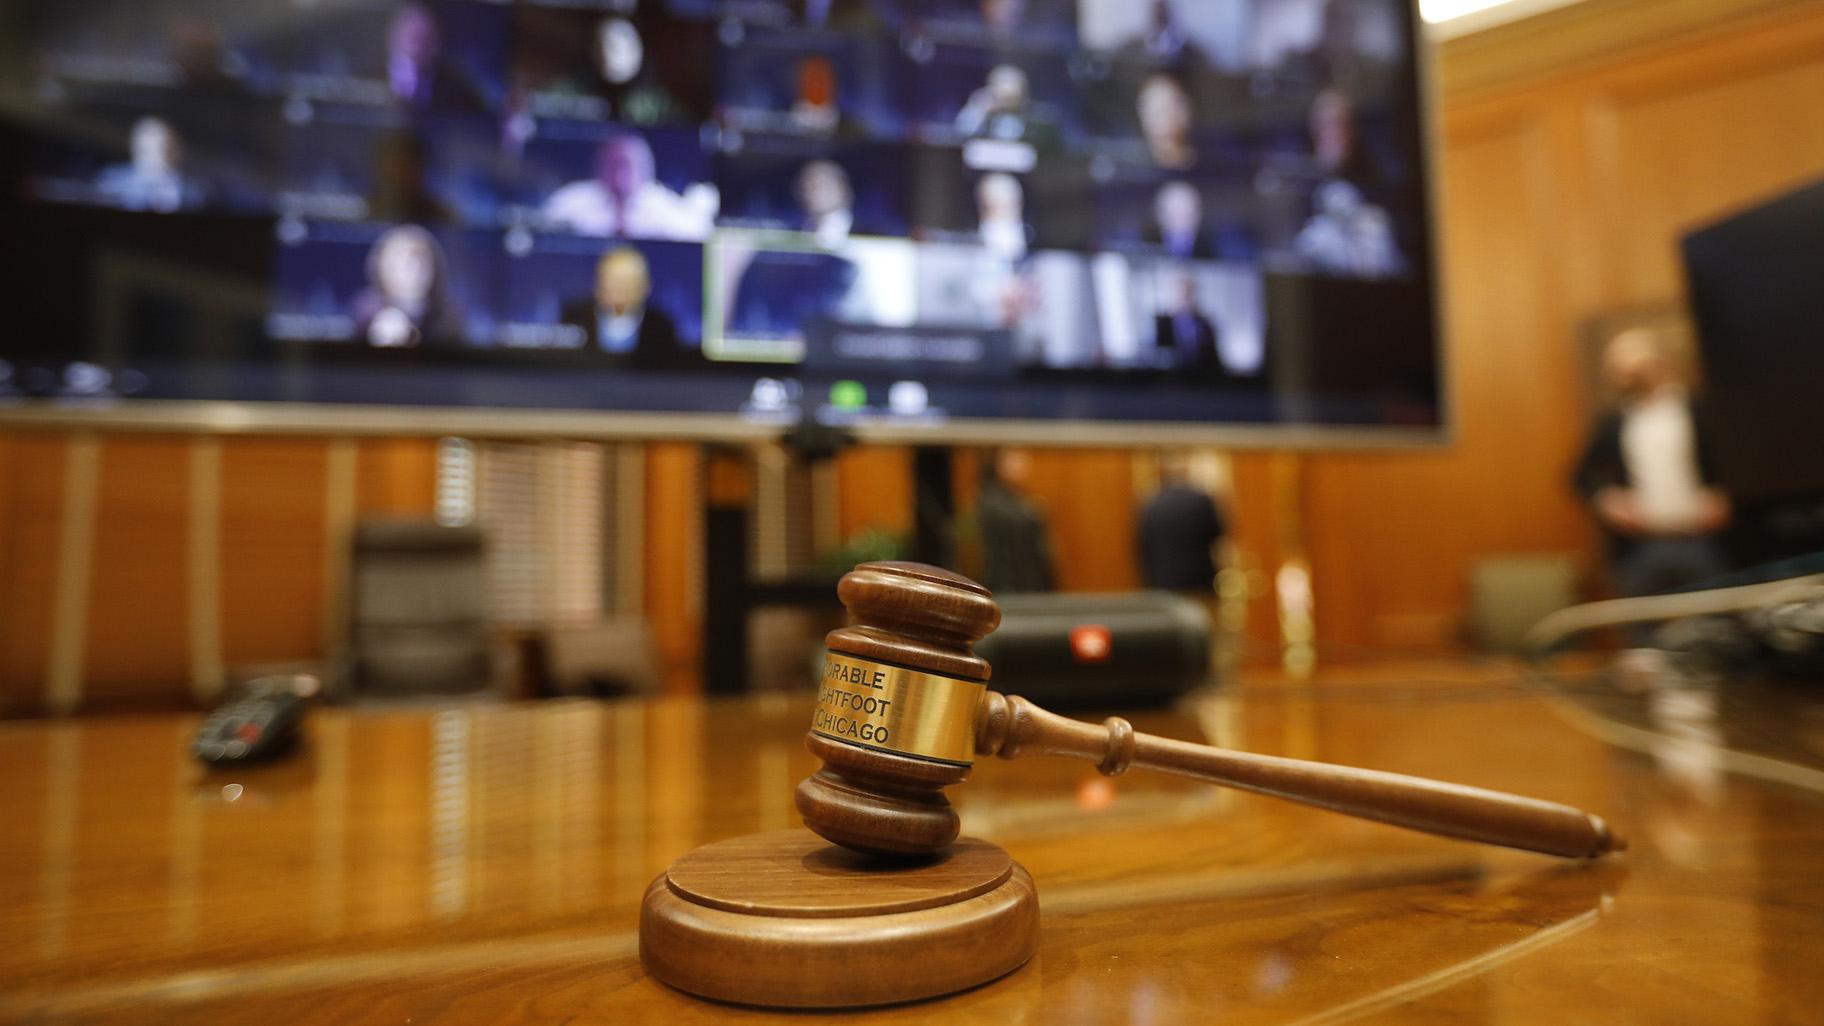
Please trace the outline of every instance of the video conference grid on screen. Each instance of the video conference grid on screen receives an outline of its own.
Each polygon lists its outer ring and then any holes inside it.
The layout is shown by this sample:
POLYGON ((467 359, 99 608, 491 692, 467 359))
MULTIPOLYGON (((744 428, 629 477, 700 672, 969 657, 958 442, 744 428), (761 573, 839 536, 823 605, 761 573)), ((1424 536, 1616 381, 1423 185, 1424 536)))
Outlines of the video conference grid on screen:
POLYGON ((976 380, 1047 370, 1094 369, 1209 389, 1265 390, 1274 376, 1268 276, 1411 283, 1425 246, 1408 12, 1401 0, 587 0, 513 4, 458 0, 166 0, 107 6, 44 0, 38 6, 39 98, 72 127, 36 147, 28 186, 35 198, 157 213, 245 213, 273 218, 275 255, 268 335, 283 342, 453 353, 550 350, 653 371, 760 363, 844 371, 886 365, 976 380))

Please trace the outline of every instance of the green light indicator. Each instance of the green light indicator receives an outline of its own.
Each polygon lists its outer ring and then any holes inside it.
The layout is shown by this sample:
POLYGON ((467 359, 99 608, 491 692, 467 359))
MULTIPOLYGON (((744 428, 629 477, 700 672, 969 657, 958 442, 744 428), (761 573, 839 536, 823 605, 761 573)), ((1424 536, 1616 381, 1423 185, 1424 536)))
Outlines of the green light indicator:
POLYGON ((867 403, 867 394, 864 384, 854 380, 842 380, 832 383, 829 393, 829 401, 832 406, 845 410, 856 410, 864 408, 867 403))

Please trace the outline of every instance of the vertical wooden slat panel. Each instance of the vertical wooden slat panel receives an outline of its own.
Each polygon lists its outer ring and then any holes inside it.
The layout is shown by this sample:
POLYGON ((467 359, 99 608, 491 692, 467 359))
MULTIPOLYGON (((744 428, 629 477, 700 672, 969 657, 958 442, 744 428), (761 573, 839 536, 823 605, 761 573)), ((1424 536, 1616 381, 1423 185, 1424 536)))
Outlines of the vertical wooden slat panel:
POLYGON ((61 507, 66 439, 60 435, 26 434, 7 436, 5 474, 0 476, 0 508, 5 509, 5 533, 0 535, 0 715, 13 716, 42 711, 42 689, 47 662, 59 519, 61 507))
POLYGON ((434 513, 437 466, 437 440, 430 438, 377 438, 358 441, 357 511, 360 516, 411 517, 430 518, 434 513))
POLYGON ((648 446, 646 469, 646 524, 645 609, 655 635, 669 690, 693 690, 701 684, 697 677, 701 631, 701 543, 702 527, 699 447, 689 443, 656 443, 648 446))
POLYGON ((909 536, 913 526, 915 494, 910 449, 902 446, 870 446, 847 449, 836 458, 839 534, 845 543, 861 531, 871 528, 909 536))
POLYGON ((189 445, 186 555, 191 698, 206 705, 215 701, 226 683, 222 652, 221 606, 221 509, 222 443, 218 438, 193 438, 189 445))
POLYGON ((187 527, 190 452, 187 440, 170 436, 108 436, 102 442, 87 611, 84 666, 84 708, 179 705, 188 702, 190 667, 187 527))
POLYGON ((53 603, 49 628, 49 651, 44 677, 44 706, 55 715, 73 713, 82 703, 88 622, 88 602, 92 580, 94 530, 97 517, 96 500, 99 483, 100 440, 92 434, 84 433, 71 437, 65 449, 64 470, 57 533, 56 566, 52 584, 53 603))
POLYGON ((1272 479, 1273 453, 1238 453, 1231 457, 1231 493, 1225 512, 1233 566, 1248 575, 1249 587, 1245 631, 1247 655, 1264 656, 1278 644, 1277 610, 1272 585, 1272 575, 1286 555, 1282 547, 1281 516, 1276 507, 1272 479))
POLYGON ((239 663, 309 659, 319 655, 323 638, 326 451, 324 441, 312 439, 246 438, 230 440, 224 447, 222 494, 222 590, 224 659, 231 668, 239 663))
POLYGON ((1058 588, 1065 591, 1113 591, 1138 587, 1139 579, 1135 550, 1136 495, 1134 488, 1131 453, 1126 450, 1032 450, 1030 496, 1046 512, 1058 588))

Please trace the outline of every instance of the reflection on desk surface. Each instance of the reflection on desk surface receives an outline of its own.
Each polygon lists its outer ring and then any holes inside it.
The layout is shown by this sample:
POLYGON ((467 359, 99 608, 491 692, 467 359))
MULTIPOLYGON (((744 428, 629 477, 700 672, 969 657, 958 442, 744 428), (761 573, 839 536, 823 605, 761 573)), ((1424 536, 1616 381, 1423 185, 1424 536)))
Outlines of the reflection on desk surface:
MULTIPOLYGON (((1563 801, 1608 816, 1635 844, 1626 857, 1581 865, 1421 836, 1265 798, 1142 773, 1107 781, 1088 766, 1043 760, 989 761, 953 793, 968 829, 1006 845, 1038 881, 1044 916, 1039 956, 1009 978, 949 999, 867 1013, 882 1020, 1057 1023, 1340 1022, 1806 1021, 1824 1004, 1815 956, 1824 940, 1824 765, 1820 705, 1789 690, 1680 679, 1631 695, 1597 675, 1550 695, 1509 668, 1461 663, 1332 670, 1311 688, 1260 680, 1132 719, 1139 729, 1258 751, 1425 775, 1563 801)), ((796 824, 791 788, 816 766, 801 744, 809 692, 725 701, 562 702, 392 711, 315 710, 297 757, 265 767, 206 773, 185 752, 195 715, 0 724, 0 1021, 346 1023, 683 1022, 778 1015, 699 1002, 653 983, 639 968, 635 927, 641 890, 674 857, 709 840, 796 824)))

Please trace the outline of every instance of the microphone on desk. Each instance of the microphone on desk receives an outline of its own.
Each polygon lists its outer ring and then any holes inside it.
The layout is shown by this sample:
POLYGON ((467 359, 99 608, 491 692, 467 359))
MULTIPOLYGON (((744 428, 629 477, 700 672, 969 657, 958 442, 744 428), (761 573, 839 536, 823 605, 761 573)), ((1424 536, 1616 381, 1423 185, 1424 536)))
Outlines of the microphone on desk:
POLYGON ((975 755, 1054 755, 1090 761, 1111 777, 1136 766, 1217 783, 1424 832, 1570 858, 1594 858, 1627 846, 1600 817, 1571 807, 1511 794, 1366 769, 1241 752, 1142 734, 1118 716, 1096 726, 1054 715, 1025 700, 986 689, 989 667, 970 647, 999 623, 999 611, 987 589, 959 574, 916 563, 863 563, 841 580, 838 593, 856 623, 829 633, 824 673, 806 744, 825 765, 799 785, 795 800, 807 827, 831 842, 865 853, 924 856, 945 850, 957 836, 960 821, 941 789, 966 779, 975 755))

